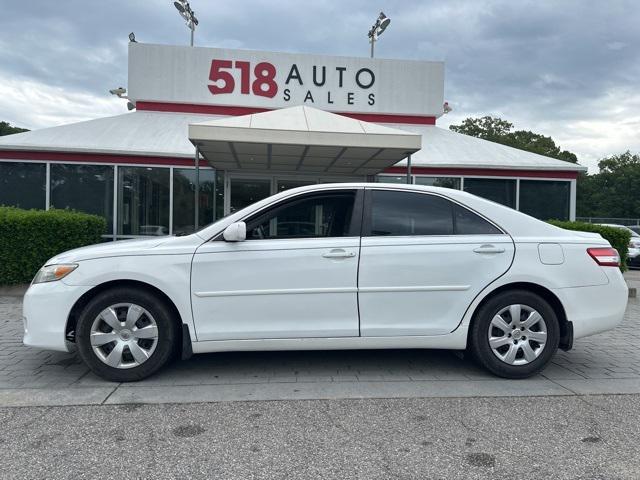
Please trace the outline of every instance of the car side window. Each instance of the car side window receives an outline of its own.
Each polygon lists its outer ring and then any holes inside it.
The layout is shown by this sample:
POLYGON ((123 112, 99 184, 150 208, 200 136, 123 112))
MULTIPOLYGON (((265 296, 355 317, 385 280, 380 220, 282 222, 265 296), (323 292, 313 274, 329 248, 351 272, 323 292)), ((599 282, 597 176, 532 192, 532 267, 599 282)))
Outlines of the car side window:
POLYGON ((459 205, 454 205, 454 227, 456 234, 463 235, 485 235, 502 234, 502 232, 496 227, 478 215, 459 205))
POLYGON ((454 230, 453 221, 453 204, 444 198, 427 194, 387 190, 371 190, 370 235, 375 236, 448 235, 452 235, 454 230))
POLYGON ((501 234, 502 232, 492 224, 473 212, 440 196, 413 192, 385 190, 370 190, 370 200, 369 227, 365 234, 371 236, 406 236, 429 235, 466 235, 501 234))
POLYGON ((350 228, 356 194, 355 190, 341 190, 302 196, 284 202, 247 220, 247 240, 304 238, 335 237, 348 236, 350 228))

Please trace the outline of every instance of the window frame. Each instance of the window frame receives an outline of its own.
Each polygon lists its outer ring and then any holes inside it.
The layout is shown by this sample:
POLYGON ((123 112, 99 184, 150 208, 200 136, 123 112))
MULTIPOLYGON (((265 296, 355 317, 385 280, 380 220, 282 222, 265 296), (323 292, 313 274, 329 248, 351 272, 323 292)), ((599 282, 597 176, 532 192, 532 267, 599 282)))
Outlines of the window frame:
POLYGON ((467 237, 486 236, 509 235, 504 229, 488 218, 475 210, 447 196, 432 192, 427 192, 410 189, 392 188, 365 188, 362 227, 361 233, 362 237, 377 238, 422 237, 467 237), (439 197, 451 203, 453 233, 449 235, 372 235, 372 191, 393 191, 411 194, 428 195, 432 197, 439 197), (466 210, 480 217, 498 230, 498 233, 491 233, 473 234, 469 233, 461 234, 456 233, 455 207, 457 206, 466 210))
MULTIPOLYGON (((346 192, 350 192, 354 193, 352 214, 346 235, 340 237, 328 236, 298 237, 280 238, 248 239, 244 241, 254 242, 259 241, 274 241, 293 240, 297 241, 310 240, 360 237, 362 235, 364 192, 364 188, 350 187, 351 188, 330 189, 307 192, 303 192, 281 200, 277 203, 266 206, 260 210, 252 213, 239 220, 248 224, 255 219, 268 216, 283 209, 292 204, 298 203, 314 197, 328 195, 343 194, 346 192)), ((223 237, 224 229, 211 241, 225 241, 223 237)))

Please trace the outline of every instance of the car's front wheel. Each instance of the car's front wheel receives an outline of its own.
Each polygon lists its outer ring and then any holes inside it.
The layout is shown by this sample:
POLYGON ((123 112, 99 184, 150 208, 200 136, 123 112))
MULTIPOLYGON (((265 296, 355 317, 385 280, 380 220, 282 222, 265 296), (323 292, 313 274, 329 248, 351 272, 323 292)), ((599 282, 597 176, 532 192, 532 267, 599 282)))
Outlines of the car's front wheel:
POLYGON ((176 322, 172 317, 171 310, 162 299, 143 289, 115 288, 100 293, 89 302, 79 316, 76 329, 76 341, 79 355, 92 371, 103 378, 111 381, 122 382, 136 381, 150 376, 166 364, 171 358, 175 349, 177 334, 176 322))
POLYGON ((514 290, 500 293, 487 301, 477 312, 470 329, 469 348, 476 361, 488 370, 496 375, 507 378, 524 378, 534 375, 545 367, 557 350, 559 342, 560 334, 557 315, 547 301, 538 295, 525 290, 514 290))

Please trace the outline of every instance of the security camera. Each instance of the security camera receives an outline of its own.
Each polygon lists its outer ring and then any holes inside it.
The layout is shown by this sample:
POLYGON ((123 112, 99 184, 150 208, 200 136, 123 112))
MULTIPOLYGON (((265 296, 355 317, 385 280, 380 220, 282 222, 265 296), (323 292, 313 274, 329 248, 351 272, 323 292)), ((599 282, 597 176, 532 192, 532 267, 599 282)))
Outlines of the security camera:
POLYGON ((119 96, 124 94, 126 93, 126 89, 123 87, 117 87, 119 88, 109 90, 109 91, 111 94, 119 96))

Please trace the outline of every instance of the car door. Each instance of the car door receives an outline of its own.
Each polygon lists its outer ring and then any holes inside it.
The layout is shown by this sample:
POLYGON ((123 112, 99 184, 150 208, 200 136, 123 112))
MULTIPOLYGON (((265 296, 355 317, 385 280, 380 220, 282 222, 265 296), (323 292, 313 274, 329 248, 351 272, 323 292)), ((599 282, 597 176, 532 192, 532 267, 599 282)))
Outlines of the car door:
POLYGON ((468 209, 440 195, 411 191, 380 189, 366 189, 364 219, 359 276, 359 305, 362 336, 440 335, 454 331, 471 302, 484 287, 508 270, 514 256, 514 245, 511 238, 490 222, 468 209))
POLYGON ((221 236, 200 246, 194 256, 192 271, 192 305, 198 340, 212 340, 358 336, 357 276, 363 197, 363 189, 344 188, 296 195, 247 218, 247 239, 241 242, 225 242, 221 236))

